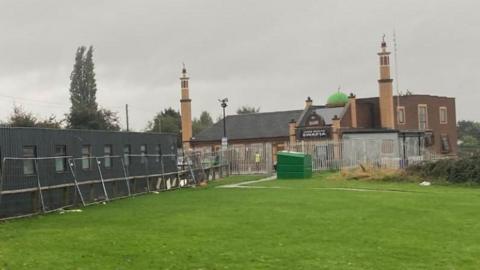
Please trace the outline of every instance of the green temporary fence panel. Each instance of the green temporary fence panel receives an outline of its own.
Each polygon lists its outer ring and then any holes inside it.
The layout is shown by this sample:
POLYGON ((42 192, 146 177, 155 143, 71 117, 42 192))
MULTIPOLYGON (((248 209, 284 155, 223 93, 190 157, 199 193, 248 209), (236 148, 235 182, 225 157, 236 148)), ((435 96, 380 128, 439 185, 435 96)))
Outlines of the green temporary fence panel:
POLYGON ((302 179, 311 178, 312 174, 312 159, 310 155, 304 153, 296 152, 291 152, 283 151, 277 153, 277 179, 302 179))

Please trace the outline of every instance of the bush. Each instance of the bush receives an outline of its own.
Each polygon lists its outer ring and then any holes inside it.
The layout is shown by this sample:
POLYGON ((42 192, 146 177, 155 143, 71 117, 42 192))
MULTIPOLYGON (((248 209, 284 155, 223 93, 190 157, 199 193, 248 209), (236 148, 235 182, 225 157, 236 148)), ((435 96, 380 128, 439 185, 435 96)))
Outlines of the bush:
POLYGON ((453 183, 461 183, 472 182, 480 184, 480 155, 475 155, 470 157, 453 160, 454 159, 446 159, 433 162, 426 162, 408 167, 406 171, 409 175, 419 176, 431 180, 444 180, 453 183))
POLYGON ((401 170, 393 169, 381 168, 370 166, 362 166, 352 169, 346 169, 342 170, 340 174, 344 179, 351 180, 356 180, 379 181, 395 181, 393 182, 402 181, 412 181, 411 177, 407 177, 401 170))

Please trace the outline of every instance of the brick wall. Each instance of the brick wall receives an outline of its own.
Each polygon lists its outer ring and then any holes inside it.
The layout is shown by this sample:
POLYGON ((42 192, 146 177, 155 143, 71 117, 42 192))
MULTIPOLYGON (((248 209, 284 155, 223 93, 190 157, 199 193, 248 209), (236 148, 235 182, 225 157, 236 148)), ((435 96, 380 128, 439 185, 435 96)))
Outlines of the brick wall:
MULTIPOLYGON (((442 153, 441 136, 447 134, 451 148, 451 154, 456 154, 458 149, 457 144, 456 113, 455 100, 454 98, 446 97, 423 95, 412 95, 410 96, 400 96, 400 106, 405 106, 405 124, 399 124, 397 119, 398 115, 395 113, 395 127, 400 130, 419 130, 418 104, 423 104, 427 106, 427 112, 428 118, 427 123, 427 130, 431 130, 433 133, 433 145, 431 149, 438 153, 442 153), (447 107, 447 123, 445 124, 440 123, 440 107, 447 107)), ((397 97, 394 97, 394 105, 396 108, 398 102, 397 97)))

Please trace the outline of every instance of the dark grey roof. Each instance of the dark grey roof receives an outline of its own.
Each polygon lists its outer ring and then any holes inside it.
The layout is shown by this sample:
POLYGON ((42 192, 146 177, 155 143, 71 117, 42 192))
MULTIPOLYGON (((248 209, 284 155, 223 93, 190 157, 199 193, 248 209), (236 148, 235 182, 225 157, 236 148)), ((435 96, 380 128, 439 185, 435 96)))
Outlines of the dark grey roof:
MULTIPOLYGON (((285 137, 289 136, 288 125, 292 119, 296 121, 300 116, 304 110, 295 110, 293 111, 267 112, 268 113, 255 113, 239 115, 231 115, 226 117, 227 135, 229 140, 247 139, 262 138, 285 137)), ((193 141, 211 141, 220 140, 223 136, 223 121, 219 121, 210 128, 203 131, 194 137, 193 141)))
POLYGON ((346 107, 336 107, 328 108, 330 107, 326 107, 322 108, 317 108, 315 111, 316 113, 324 119, 326 125, 332 125, 332 120, 335 116, 335 115, 340 118, 342 118, 344 114, 345 110, 346 107))
POLYGON ((316 112, 315 113, 323 118, 325 122, 325 125, 330 125, 332 124, 332 120, 336 114, 339 118, 342 118, 346 110, 346 106, 342 107, 336 107, 316 106, 312 106, 307 110, 306 110, 304 114, 302 114, 300 118, 297 122, 299 123, 299 126, 305 126, 305 124, 307 117, 304 116, 309 116, 312 112, 316 112))

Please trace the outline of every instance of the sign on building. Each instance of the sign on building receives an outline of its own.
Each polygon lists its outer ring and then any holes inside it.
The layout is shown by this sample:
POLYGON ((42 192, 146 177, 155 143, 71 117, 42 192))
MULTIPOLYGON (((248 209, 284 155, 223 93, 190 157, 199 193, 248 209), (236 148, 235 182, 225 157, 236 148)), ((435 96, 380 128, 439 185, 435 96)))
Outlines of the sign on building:
POLYGON ((319 128, 315 129, 307 129, 301 130, 300 134, 300 138, 303 139, 318 139, 327 138, 329 135, 329 133, 327 129, 325 128, 319 128))
POLYGON ((227 148, 228 144, 228 140, 227 137, 222 137, 222 148, 227 148))

